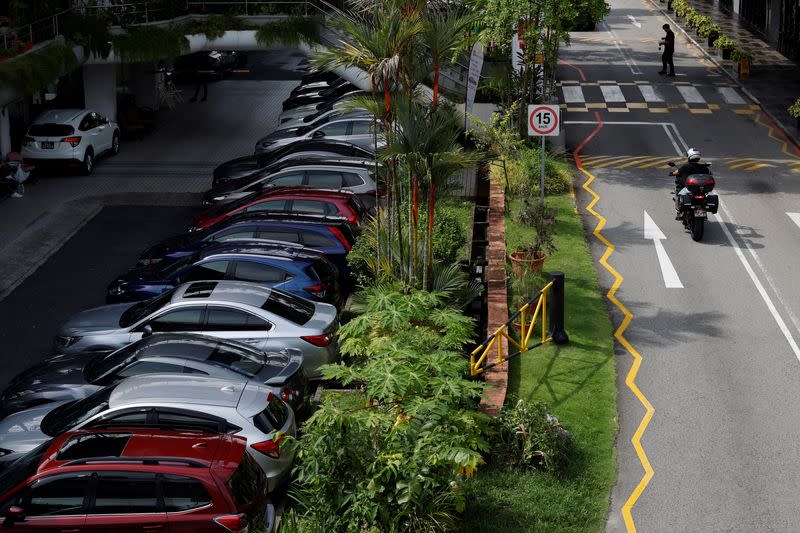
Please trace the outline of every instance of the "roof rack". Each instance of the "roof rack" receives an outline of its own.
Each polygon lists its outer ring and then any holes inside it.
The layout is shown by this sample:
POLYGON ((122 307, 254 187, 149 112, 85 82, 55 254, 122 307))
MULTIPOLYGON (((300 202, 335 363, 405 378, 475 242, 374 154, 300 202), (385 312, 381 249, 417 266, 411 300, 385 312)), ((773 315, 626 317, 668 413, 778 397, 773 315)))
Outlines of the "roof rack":
POLYGON ((73 466, 97 464, 106 464, 111 463, 115 464, 126 463, 130 463, 148 465, 158 465, 166 463, 180 463, 190 467, 203 468, 207 468, 208 465, 196 460, 186 458, 174 457, 127 457, 105 456, 99 457, 92 457, 73 460, 66 463, 62 466, 73 466))

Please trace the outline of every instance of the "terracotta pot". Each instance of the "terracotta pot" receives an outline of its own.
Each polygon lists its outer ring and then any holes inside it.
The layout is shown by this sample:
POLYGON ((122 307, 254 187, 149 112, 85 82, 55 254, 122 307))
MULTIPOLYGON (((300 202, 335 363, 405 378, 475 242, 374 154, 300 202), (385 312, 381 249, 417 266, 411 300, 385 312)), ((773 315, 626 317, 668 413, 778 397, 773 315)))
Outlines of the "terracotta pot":
POLYGON ((513 252, 508 256, 512 266, 512 271, 516 277, 521 277, 529 273, 539 271, 548 256, 541 251, 537 252, 530 252, 516 251, 518 252, 513 252))

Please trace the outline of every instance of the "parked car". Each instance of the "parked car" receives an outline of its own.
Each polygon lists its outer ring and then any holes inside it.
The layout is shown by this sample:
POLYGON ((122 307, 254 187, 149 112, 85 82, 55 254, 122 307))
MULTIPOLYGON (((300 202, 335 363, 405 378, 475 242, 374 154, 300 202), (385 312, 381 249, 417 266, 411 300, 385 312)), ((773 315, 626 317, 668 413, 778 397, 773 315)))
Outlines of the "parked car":
POLYGON ((44 166, 50 164, 65 164, 72 167, 79 167, 85 175, 91 174, 94 169, 95 158, 105 153, 118 154, 120 149, 120 131, 117 123, 94 111, 82 109, 62 109, 46 111, 39 115, 29 127, 22 141, 22 150, 21 154, 25 161, 37 166, 44 166))
MULTIPOLYGON (((282 146, 303 140, 318 139, 330 139, 348 142, 368 150, 375 149, 376 134, 374 121, 369 117, 352 117, 348 118, 324 120, 313 126, 307 126, 278 130, 259 140, 255 146, 255 154, 268 153, 282 146)), ((377 132, 377 145, 380 149, 385 143, 382 132, 377 132)))
POLYGON ((243 56, 234 51, 203 50, 178 57, 174 63, 174 68, 179 78, 190 78, 199 72, 204 73, 218 77, 223 77, 231 72, 238 66, 243 65, 246 61, 246 56, 243 56))
POLYGON ((289 109, 285 109, 279 116, 279 123, 283 123, 290 120, 300 117, 304 117, 317 112, 333 109, 345 109, 352 106, 354 99, 368 95, 368 93, 363 91, 358 91, 339 97, 329 98, 320 102, 316 102, 289 109))
POLYGON ((301 186, 272 187, 264 191, 258 191, 233 202, 219 204, 196 218, 188 230, 193 231, 207 228, 219 223, 229 217, 244 213, 291 213, 346 217, 348 221, 358 225, 366 219, 368 212, 360 199, 355 193, 345 190, 321 189, 301 186))
POLYGON ((303 117, 299 117, 277 126, 273 133, 285 130, 297 128, 305 126, 314 127, 336 119, 359 118, 367 118, 374 121, 373 115, 365 109, 357 108, 352 109, 332 109, 324 111, 318 111, 314 114, 303 117))
POLYGON ((340 303, 341 297, 338 281, 338 270, 319 251, 307 249, 279 250, 264 249, 256 245, 242 245, 234 242, 203 248, 187 258, 168 264, 159 264, 136 268, 118 277, 108 286, 107 303, 133 302, 155 297, 182 283, 193 281, 214 281, 229 280, 250 282, 284 291, 297 296, 336 305, 340 303))
POLYGON ((132 376, 151 373, 186 373, 233 379, 245 378, 263 384, 289 404, 297 412, 305 412, 308 407, 308 381, 303 366, 303 353, 295 349, 264 353, 245 344, 201 335, 164 333, 145 338, 112 352, 84 352, 49 357, 16 376, 0 395, 0 401, 5 415, 46 403, 84 398, 100 389, 132 376))
POLYGON ((246 532, 250 524, 254 529, 270 531, 274 528, 274 506, 266 494, 266 477, 247 451, 247 443, 243 437, 216 433, 181 432, 142 428, 115 430, 82 430, 69 432, 43 443, 23 456, 5 471, 0 479, 0 512, 4 517, 3 528, 15 531, 170 531, 174 533, 193 533, 246 532))
POLYGON ((132 304, 112 304, 83 311, 68 319, 59 329, 54 341, 55 351, 59 353, 74 353, 86 351, 117 349, 151 334, 167 332, 200 333, 220 338, 241 341, 263 351, 278 351, 285 348, 297 348, 305 355, 305 366, 310 377, 319 377, 319 366, 334 361, 338 355, 334 336, 338 323, 337 309, 332 305, 305 299, 274 289, 265 288, 251 283, 231 281, 203 281, 183 284, 152 299, 132 304))
POLYGON ((330 87, 316 92, 294 96, 290 97, 283 102, 282 109, 285 110, 306 105, 315 104, 330 99, 340 98, 340 97, 361 92, 356 86, 348 82, 335 87, 330 87))
POLYGON ((163 430, 223 433, 245 437, 254 458, 267 476, 267 488, 270 492, 285 479, 292 464, 294 453, 279 446, 284 435, 296 435, 294 412, 266 387, 243 379, 225 379, 196 375, 172 374, 149 374, 129 378, 117 384, 105 387, 83 399, 66 402, 53 402, 11 414, 0 422, 0 447, 6 452, 0 461, 6 464, 45 442, 66 432, 84 429, 158 428, 163 430))
POLYGON ((338 79, 328 81, 324 80, 302 83, 290 91, 290 97, 311 93, 319 92, 329 88, 337 87, 348 82, 341 78, 336 78, 338 79))
POLYGON ((323 82, 330 82, 341 79, 340 76, 333 72, 325 71, 319 71, 306 74, 301 78, 301 85, 312 83, 323 82))
POLYGON ((287 161, 312 157, 343 157, 367 160, 374 159, 376 155, 372 151, 359 147, 348 142, 325 139, 312 139, 286 145, 271 152, 237 158, 222 164, 215 168, 213 174, 212 187, 216 187, 226 181, 252 175, 271 164, 280 163, 287 161))
POLYGON ((203 204, 208 206, 233 202, 254 193, 265 192, 271 188, 281 186, 305 186, 321 189, 346 190, 356 194, 368 210, 376 204, 375 195, 379 193, 373 177, 376 167, 374 161, 358 160, 331 160, 318 160, 304 164, 293 165, 273 173, 266 173, 229 181, 208 191, 203 198, 203 204))

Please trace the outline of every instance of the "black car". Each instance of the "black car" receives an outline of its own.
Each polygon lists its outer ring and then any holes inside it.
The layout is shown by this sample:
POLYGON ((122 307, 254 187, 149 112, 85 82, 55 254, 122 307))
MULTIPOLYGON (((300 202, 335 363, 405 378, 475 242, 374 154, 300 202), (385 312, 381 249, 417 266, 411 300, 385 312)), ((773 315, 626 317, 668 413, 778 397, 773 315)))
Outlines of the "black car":
POLYGON ((301 85, 320 82, 332 82, 341 79, 338 75, 333 72, 320 71, 306 74, 301 78, 301 85))
POLYGON ((348 82, 341 78, 330 82, 326 81, 311 82, 302 84, 291 90, 290 97, 294 97, 299 95, 313 93, 332 88, 337 87, 348 82))
POLYGON ((283 160, 300 160, 306 157, 340 156, 363 159, 374 159, 374 153, 358 146, 343 141, 320 139, 311 139, 290 144, 268 153, 242 157, 231 160, 220 165, 214 169, 212 183, 213 188, 227 181, 251 176, 262 169, 283 160))
POLYGON ((348 82, 338 86, 329 88, 321 91, 308 94, 304 94, 291 97, 284 101, 282 108, 284 111, 302 106, 316 104, 331 99, 337 99, 347 95, 362 92, 354 85, 348 82))
POLYGON ((254 379, 274 389, 274 393, 280 396, 296 410, 304 410, 309 402, 307 377, 302 367, 303 356, 299 349, 288 349, 277 352, 264 353, 242 343, 201 335, 164 333, 150 336, 110 353, 87 352, 69 355, 59 355, 46 359, 15 377, 2 393, 0 400, 5 415, 49 402, 82 399, 106 386, 136 375, 156 373, 198 374, 218 377, 254 379))
POLYGON ((246 56, 238 54, 237 52, 221 51, 215 51, 200 51, 177 58, 174 63, 174 67, 176 78, 182 80, 191 78, 198 74, 202 74, 209 78, 219 78, 223 77, 231 72, 236 68, 246 63, 246 56))

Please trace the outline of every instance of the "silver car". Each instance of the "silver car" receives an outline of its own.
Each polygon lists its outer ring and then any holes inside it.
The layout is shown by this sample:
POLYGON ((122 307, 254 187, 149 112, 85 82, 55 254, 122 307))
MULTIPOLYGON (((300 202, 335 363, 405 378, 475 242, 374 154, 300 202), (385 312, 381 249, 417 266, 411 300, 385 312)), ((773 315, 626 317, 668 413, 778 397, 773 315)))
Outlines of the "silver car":
POLYGON ((306 105, 286 110, 281 113, 278 120, 282 124, 288 121, 314 114, 320 111, 330 109, 345 109, 352 105, 353 100, 357 97, 365 96, 362 94, 343 96, 336 100, 313 104, 306 105))
POLYGON ((192 375, 164 374, 150 374, 129 378, 115 385, 108 386, 81 400, 49 403, 12 414, 0 421, 0 467, 4 467, 17 458, 50 438, 74 429, 105 429, 157 427, 161 429, 188 430, 235 434, 245 437, 252 455, 267 475, 269 491, 273 489, 287 476, 295 454, 279 446, 284 434, 294 436, 296 432, 295 418, 292 410, 266 387, 252 382, 192 375))
MULTIPOLYGON (((348 142, 369 150, 374 150, 376 139, 376 125, 372 118, 352 118, 332 120, 313 126, 308 126, 279 130, 259 140, 255 146, 255 154, 268 153, 282 146, 303 140, 316 139, 330 139, 348 142)), ((378 127, 377 136, 378 149, 385 145, 383 132, 378 127)))
POLYGON ((316 127, 320 125, 336 119, 359 118, 367 118, 371 120, 374 118, 366 109, 357 108, 355 109, 332 109, 324 111, 318 111, 313 114, 288 120, 288 121, 280 124, 275 131, 279 131, 289 129, 301 127, 316 127))
POLYGON ((287 162, 288 167, 276 172, 259 174, 229 181, 209 190, 205 195, 203 201, 204 205, 212 205, 231 202, 271 187, 284 186, 305 186, 320 189, 346 190, 358 195, 369 209, 372 205, 367 205, 367 199, 374 197, 377 186, 373 178, 376 166, 374 161, 342 158, 337 160, 329 159, 323 164, 309 161, 305 164, 299 163, 295 166, 292 161, 287 162))
POLYGON ((88 351, 115 350, 151 334, 173 332, 202 334, 243 342, 265 352, 279 351, 285 348, 297 348, 304 354, 304 368, 309 377, 319 377, 319 366, 334 361, 339 353, 333 336, 338 325, 337 309, 332 305, 308 300, 280 291, 245 282, 229 281, 197 281, 181 285, 155 298, 141 302, 101 306, 78 313, 60 327, 54 343, 57 353, 75 353, 88 351))

